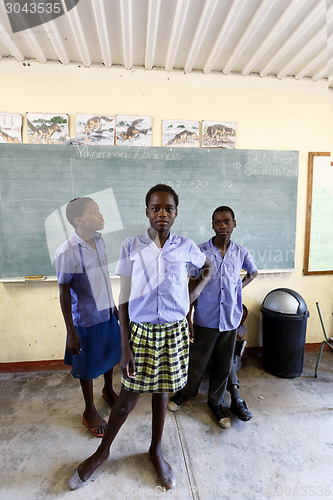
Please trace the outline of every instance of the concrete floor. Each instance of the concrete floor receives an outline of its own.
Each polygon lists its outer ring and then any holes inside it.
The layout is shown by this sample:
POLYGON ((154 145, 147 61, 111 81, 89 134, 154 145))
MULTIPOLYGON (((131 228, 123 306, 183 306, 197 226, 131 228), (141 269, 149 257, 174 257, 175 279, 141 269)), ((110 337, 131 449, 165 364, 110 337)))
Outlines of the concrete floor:
MULTIPOLYGON (((206 403, 207 380, 203 381, 199 395, 176 413, 167 412, 163 443, 165 457, 173 467, 177 477, 177 488, 163 493, 147 454, 150 438, 150 395, 141 395, 139 402, 116 438, 109 460, 98 469, 85 487, 72 493, 67 488, 68 476, 77 464, 95 451, 99 440, 90 435, 81 423, 82 401, 78 382, 67 372, 38 373, 7 375, 0 375, 1 421, 2 428, 0 446, 2 461, 0 472, 0 500, 72 499, 91 500, 153 498, 198 499, 256 499, 283 498, 296 499, 300 497, 333 498, 333 396, 332 392, 333 370, 333 353, 325 351, 319 369, 319 378, 313 378, 314 369, 317 353, 306 353, 303 372, 300 377, 292 379, 278 378, 262 370, 262 359, 256 356, 245 356, 240 374, 241 393, 253 414, 252 421, 243 422, 232 416, 232 427, 224 431, 217 426, 206 403)), ((104 418, 108 418, 109 408, 100 396, 102 381, 101 377, 95 383, 97 406, 104 418)), ((118 367, 115 374, 116 390, 120 389, 120 371, 118 367)), ((229 394, 224 404, 229 405, 229 394)))

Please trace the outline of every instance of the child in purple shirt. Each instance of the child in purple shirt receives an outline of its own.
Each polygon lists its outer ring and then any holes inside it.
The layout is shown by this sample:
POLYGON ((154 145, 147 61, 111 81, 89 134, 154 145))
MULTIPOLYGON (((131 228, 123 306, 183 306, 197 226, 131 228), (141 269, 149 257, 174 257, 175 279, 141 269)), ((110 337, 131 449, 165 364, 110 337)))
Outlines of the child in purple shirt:
POLYGON ((170 231, 177 215, 178 197, 172 188, 163 184, 158 184, 149 190, 146 196, 146 214, 151 225, 146 233, 126 240, 122 245, 116 272, 121 278, 121 288, 119 300, 119 311, 122 349, 121 364, 123 375, 121 392, 113 408, 101 444, 95 453, 79 465, 72 474, 69 480, 69 487, 73 490, 82 486, 99 466, 108 458, 111 445, 119 430, 137 403, 140 393, 145 392, 152 392, 152 438, 149 450, 149 456, 156 470, 160 482, 165 489, 175 488, 175 476, 172 469, 162 456, 161 442, 168 399, 168 393, 180 389, 185 385, 187 377, 189 336, 187 318, 190 302, 196 299, 208 281, 213 268, 211 263, 191 239, 174 235, 170 231), (188 262, 200 269, 207 269, 208 273, 203 273, 192 288, 189 297, 187 277, 187 266, 188 262))
MULTIPOLYGON (((230 428, 230 417, 224 410, 222 406, 234 351, 237 328, 240 323, 242 315, 242 288, 252 281, 257 276, 257 269, 250 253, 246 248, 231 241, 230 237, 236 225, 234 213, 230 207, 220 206, 212 214, 212 228, 215 233, 215 237, 198 246, 214 265, 214 274, 194 305, 195 310, 193 319, 194 341, 190 347, 190 353, 188 379, 186 386, 171 397, 168 406, 169 410, 174 411, 179 410, 189 397, 197 396, 201 380, 210 359, 211 363, 210 378, 208 396, 208 404, 221 428, 230 428), (247 273, 241 281, 240 274, 243 268, 247 273)), ((190 271, 190 289, 195 283, 197 278, 201 273, 193 267, 190 271)))
POLYGON ((118 322, 116 317, 118 313, 113 300, 104 241, 98 230, 102 230, 104 226, 104 221, 98 206, 91 198, 84 197, 71 200, 66 207, 66 215, 69 222, 76 231, 56 251, 55 264, 59 286, 61 307, 67 331, 66 349, 64 363, 72 366, 72 376, 80 380, 85 403, 82 423, 95 437, 102 437, 107 423, 100 417, 95 406, 93 396, 93 379, 104 374, 104 387, 101 395, 105 401, 112 406, 117 398, 112 385, 113 367, 120 361, 120 335, 118 322))

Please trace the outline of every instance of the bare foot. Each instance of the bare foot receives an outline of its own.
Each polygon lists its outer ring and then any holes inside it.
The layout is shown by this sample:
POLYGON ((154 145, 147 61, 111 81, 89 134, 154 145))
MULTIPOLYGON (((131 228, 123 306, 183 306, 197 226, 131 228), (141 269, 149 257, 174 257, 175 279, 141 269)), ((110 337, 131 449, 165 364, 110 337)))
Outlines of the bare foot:
POLYGON ((109 456, 109 452, 108 451, 107 455, 101 455, 97 450, 94 454, 81 463, 79 464, 78 469, 77 467, 79 476, 82 481, 86 482, 100 465, 106 460, 107 460, 109 456))
POLYGON ((164 459, 161 453, 153 452, 151 448, 149 450, 150 459, 154 466, 161 484, 167 489, 171 489, 175 487, 176 481, 174 473, 171 467, 164 459))
POLYGON ((84 486, 89 479, 93 473, 109 456, 109 452, 105 455, 97 452, 80 464, 72 473, 68 481, 68 485, 70 490, 76 490, 84 486))
POLYGON ((83 423, 94 435, 98 437, 102 437, 104 433, 106 425, 106 421, 100 417, 100 415, 96 412, 98 411, 93 412, 89 412, 85 410, 83 414, 83 423))

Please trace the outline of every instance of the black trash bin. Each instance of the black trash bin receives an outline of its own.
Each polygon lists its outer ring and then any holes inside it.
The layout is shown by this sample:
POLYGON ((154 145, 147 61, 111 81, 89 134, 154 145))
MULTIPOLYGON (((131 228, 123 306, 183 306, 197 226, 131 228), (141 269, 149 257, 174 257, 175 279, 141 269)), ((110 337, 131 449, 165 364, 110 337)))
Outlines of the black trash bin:
POLYGON ((293 290, 286 288, 280 288, 272 291, 267 294, 261 306, 262 318, 263 344, 263 363, 265 370, 279 377, 292 378, 299 376, 302 372, 304 358, 305 342, 307 319, 309 315, 305 301, 298 293, 293 290))

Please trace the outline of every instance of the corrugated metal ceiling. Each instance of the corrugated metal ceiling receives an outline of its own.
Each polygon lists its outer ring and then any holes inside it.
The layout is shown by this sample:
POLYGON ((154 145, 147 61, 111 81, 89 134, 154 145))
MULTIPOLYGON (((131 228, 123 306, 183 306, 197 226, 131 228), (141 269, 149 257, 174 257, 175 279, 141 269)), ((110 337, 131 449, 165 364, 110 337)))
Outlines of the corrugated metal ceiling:
POLYGON ((88 67, 94 64, 102 64, 107 68, 118 66, 128 69, 143 67, 149 70, 162 67, 168 71, 178 69, 187 73, 193 71, 248 75, 254 74, 262 76, 273 75, 280 79, 288 76, 298 79, 309 78, 315 81, 326 79, 333 88, 333 0, 70 0, 35 2, 4 0, 0 5, 0 54, 2 58, 12 57, 18 61, 35 60, 45 64, 48 60, 59 61, 63 64, 74 62, 88 67), (65 14, 45 16, 45 9, 50 11, 62 8, 65 14), (41 15, 30 11, 33 4, 40 9, 41 15), (25 27, 36 23, 42 23, 31 28, 18 30, 17 26, 25 27))

